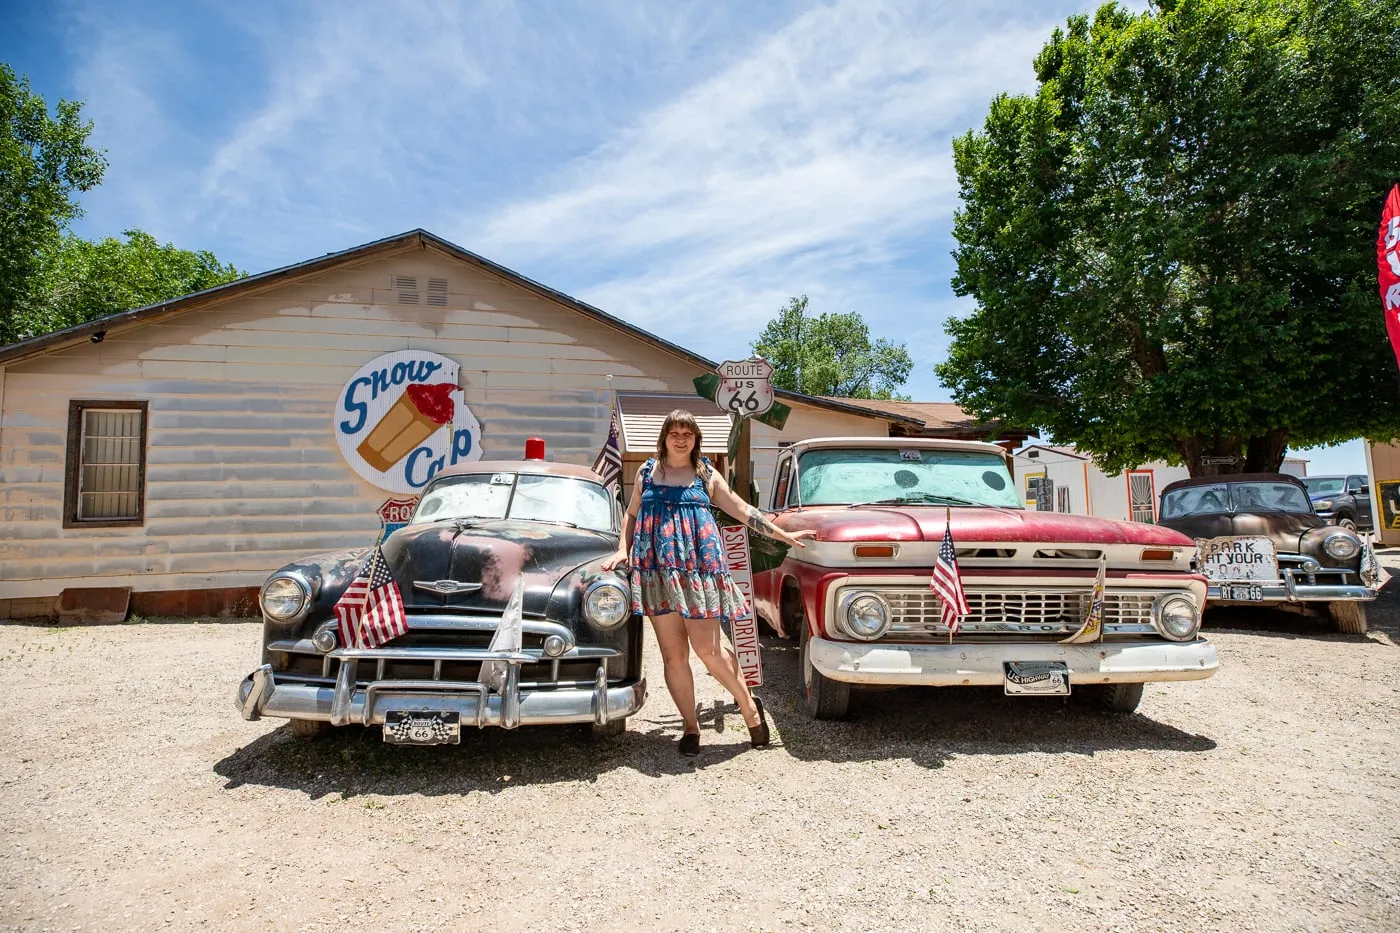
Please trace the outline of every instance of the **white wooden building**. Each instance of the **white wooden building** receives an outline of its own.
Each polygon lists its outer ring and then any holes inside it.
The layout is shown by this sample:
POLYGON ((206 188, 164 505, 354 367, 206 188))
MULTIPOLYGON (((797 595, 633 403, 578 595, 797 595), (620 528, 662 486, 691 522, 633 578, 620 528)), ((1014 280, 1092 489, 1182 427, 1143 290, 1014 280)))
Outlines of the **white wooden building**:
POLYGON ((1095 465, 1092 459, 1069 447, 1040 444, 1032 444, 1018 451, 1013 458, 1016 478, 1028 508, 1088 515, 1111 519, 1155 523, 1160 490, 1169 483, 1189 476, 1187 469, 1162 463, 1150 463, 1134 470, 1113 475, 1106 474, 1095 465))
MULTIPOLYGON (((707 449, 723 451, 728 418, 694 393, 693 378, 713 370, 715 363, 419 229, 0 349, 0 618, 53 616, 60 604, 82 606, 85 593, 129 593, 131 611, 143 614, 253 613, 256 589, 273 569, 306 554, 373 543, 384 519, 438 465, 456 457, 518 459, 531 435, 546 439, 549 459, 590 465, 607 437, 615 394, 622 399, 626 452, 634 466, 656 442, 641 413, 686 406, 726 427, 707 434, 707 449), (454 383, 444 425, 429 421, 431 405, 417 409, 393 443, 420 444, 409 453, 366 448, 404 403, 402 384, 420 386, 435 366, 454 383)), ((919 418, 779 391, 793 412, 784 431, 755 430, 755 476, 767 484, 772 459, 760 446, 826 434, 885 436, 922 429, 919 418)))

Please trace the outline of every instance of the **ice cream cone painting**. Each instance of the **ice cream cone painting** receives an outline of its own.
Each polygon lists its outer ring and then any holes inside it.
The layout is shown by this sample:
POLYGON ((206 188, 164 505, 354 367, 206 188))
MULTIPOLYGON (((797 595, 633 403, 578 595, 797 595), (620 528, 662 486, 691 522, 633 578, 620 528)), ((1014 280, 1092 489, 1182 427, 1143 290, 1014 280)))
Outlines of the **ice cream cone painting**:
POLYGON ((386 472, 431 435, 452 421, 455 405, 450 393, 458 390, 457 385, 445 383, 409 385, 356 449, 369 465, 380 472, 386 472))
POLYGON ((348 463, 360 476, 380 487, 402 493, 417 493, 431 476, 448 465, 480 459, 480 426, 466 403, 462 387, 458 384, 459 366, 447 358, 422 350, 404 350, 382 355, 361 367, 345 386, 338 403, 335 421, 338 444, 348 463))

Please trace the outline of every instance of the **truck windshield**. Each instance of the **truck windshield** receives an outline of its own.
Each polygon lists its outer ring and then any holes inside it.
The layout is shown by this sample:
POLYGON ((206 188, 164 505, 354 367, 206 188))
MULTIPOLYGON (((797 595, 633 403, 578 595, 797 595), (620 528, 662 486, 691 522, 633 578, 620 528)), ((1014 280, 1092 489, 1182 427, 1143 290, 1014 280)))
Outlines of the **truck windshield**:
POLYGON ((567 525, 605 532, 615 532, 613 501, 607 490, 595 483, 566 477, 508 473, 483 473, 450 477, 432 485, 424 494, 413 516, 412 523, 434 522, 452 519, 516 519, 567 525))
POLYGON ((1019 509, 1023 508, 1002 457, 972 451, 881 447, 877 448, 819 448, 805 452, 799 460, 799 486, 802 505, 831 505, 860 503, 982 505, 1019 509))
POLYGON ((1340 495, 1345 487, 1345 479, 1341 477, 1312 477, 1302 479, 1311 496, 1333 496, 1340 495))

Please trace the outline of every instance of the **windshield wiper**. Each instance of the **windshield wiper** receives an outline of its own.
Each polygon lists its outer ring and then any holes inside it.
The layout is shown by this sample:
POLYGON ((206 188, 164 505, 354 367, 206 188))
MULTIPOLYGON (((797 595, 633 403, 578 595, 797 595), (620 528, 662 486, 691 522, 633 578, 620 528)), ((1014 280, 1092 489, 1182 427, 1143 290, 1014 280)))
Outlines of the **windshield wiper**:
POLYGON ((966 506, 982 507, 986 505, 959 497, 949 495, 921 492, 902 496, 847 505, 847 509, 884 505, 900 505, 926 503, 954 504, 966 506))

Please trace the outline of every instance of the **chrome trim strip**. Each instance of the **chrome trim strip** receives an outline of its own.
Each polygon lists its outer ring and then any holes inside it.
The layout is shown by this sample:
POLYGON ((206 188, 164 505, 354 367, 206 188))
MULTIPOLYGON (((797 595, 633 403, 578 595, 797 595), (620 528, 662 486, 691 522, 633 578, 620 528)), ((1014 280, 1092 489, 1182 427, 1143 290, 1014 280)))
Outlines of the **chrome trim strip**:
MULTIPOLYGON (((365 658, 385 658, 393 660, 485 660, 494 659, 509 660, 509 657, 492 654, 485 648, 429 647, 413 648, 335 649, 325 655, 309 639, 269 641, 267 648, 271 651, 322 656, 327 659, 348 657, 365 658)), ((564 654, 558 656, 558 660, 574 660, 613 657, 622 653, 617 649, 591 646, 573 647, 564 654)), ((519 653, 533 661, 555 660, 544 655, 542 648, 525 648, 519 653)))

